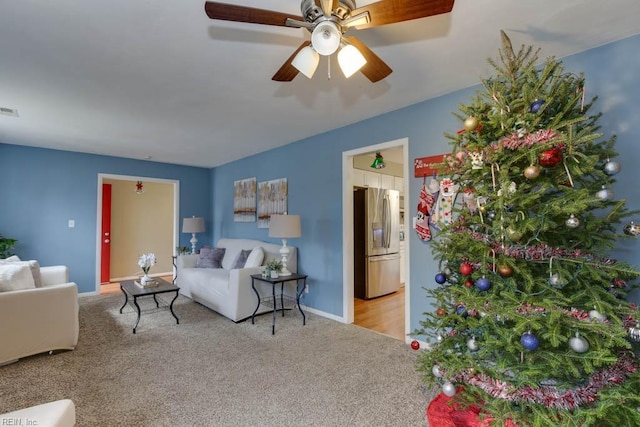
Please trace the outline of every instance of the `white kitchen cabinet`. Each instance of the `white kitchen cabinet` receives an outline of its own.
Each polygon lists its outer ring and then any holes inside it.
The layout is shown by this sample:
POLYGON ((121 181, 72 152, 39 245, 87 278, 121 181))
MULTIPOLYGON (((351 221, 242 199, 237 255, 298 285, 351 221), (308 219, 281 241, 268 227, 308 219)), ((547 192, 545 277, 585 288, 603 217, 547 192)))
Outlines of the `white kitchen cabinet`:
POLYGON ((401 195, 403 195, 404 187, 404 179, 401 177, 393 177, 393 185, 392 189, 394 189, 400 192, 401 195))
POLYGON ((391 175, 381 174, 380 175, 380 188, 392 190, 395 189, 394 184, 394 179, 395 177, 391 175))
POLYGON ((352 174, 353 180, 352 185, 358 187, 364 187, 365 181, 365 175, 364 177, 365 171, 363 170, 354 168, 353 170, 352 168, 352 174))
POLYGON ((364 171, 365 173, 365 187, 380 188, 381 185, 380 180, 380 174, 375 172, 368 171, 364 171))

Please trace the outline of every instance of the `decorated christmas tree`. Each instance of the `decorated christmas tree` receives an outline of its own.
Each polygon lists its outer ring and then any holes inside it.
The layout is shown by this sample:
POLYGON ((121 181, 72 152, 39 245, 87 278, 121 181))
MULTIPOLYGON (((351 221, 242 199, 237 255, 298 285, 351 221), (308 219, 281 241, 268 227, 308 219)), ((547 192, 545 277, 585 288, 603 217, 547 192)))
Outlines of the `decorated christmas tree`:
POLYGON ((625 207, 625 200, 616 200, 611 188, 621 167, 614 150, 615 136, 605 137, 598 129, 599 114, 588 114, 595 100, 585 101, 585 77, 564 71, 561 62, 551 57, 540 63, 537 49, 524 46, 515 52, 507 35, 502 32, 502 47, 497 58, 488 60, 496 75, 482 81, 482 87, 468 104, 459 106, 460 131, 447 134, 452 150, 439 167, 440 194, 432 194, 436 201, 443 193, 442 181, 448 180, 447 194, 458 193, 448 221, 440 221, 437 235, 431 244, 440 269, 427 293, 435 308, 426 314, 417 333, 431 344, 419 355, 419 369, 430 384, 438 384, 460 410, 476 404, 487 426, 640 426, 640 371, 635 349, 640 313, 626 298, 640 272, 633 266, 609 256, 618 238, 631 238, 639 233, 636 225, 621 220, 635 213, 625 207))

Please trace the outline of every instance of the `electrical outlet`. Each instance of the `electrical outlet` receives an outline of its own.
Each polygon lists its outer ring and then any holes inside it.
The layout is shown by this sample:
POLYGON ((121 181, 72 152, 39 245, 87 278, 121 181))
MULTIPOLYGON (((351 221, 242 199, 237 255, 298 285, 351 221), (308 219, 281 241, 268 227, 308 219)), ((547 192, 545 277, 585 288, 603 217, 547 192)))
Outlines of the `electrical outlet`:
POLYGON ((309 285, 307 285, 309 284, 305 285, 304 293, 307 294, 309 293, 309 285))

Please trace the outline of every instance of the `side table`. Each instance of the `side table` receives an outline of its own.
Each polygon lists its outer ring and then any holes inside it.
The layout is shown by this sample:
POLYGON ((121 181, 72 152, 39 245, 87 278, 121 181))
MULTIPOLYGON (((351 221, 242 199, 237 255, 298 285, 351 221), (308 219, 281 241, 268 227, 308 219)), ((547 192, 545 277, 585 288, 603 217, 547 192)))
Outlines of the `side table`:
POLYGON ((285 313, 284 304, 284 299, 283 290, 285 282, 296 281, 296 303, 300 312, 303 317, 303 326, 306 325, 306 317, 299 303, 300 297, 306 286, 307 275, 293 273, 293 274, 286 276, 279 276, 278 278, 264 277, 260 274, 251 275, 252 283, 252 290, 256 293, 258 300, 257 306, 252 316, 252 324, 254 324, 255 315, 259 308, 262 300, 255 286, 255 280, 271 284, 272 286, 273 309, 272 318, 272 335, 275 335, 275 323, 277 308, 276 285, 280 283, 280 299, 282 315, 284 317, 285 313))

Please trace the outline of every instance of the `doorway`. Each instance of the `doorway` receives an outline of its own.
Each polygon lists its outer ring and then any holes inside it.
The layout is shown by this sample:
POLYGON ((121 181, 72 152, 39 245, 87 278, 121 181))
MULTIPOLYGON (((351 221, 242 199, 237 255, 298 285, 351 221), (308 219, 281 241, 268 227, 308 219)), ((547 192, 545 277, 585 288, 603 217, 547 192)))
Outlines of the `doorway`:
MULTIPOLYGON (((137 257, 151 246, 158 260, 156 273, 161 274, 173 273, 174 268, 172 256, 179 241, 179 181, 145 177, 102 174, 98 174, 96 262, 96 293, 100 293, 103 273, 103 262, 106 258, 115 269, 108 275, 110 280, 130 280, 137 277, 137 257), (119 223, 115 224, 107 237, 103 237, 103 210, 108 208, 109 195, 103 193, 103 188, 108 184, 120 186, 122 195, 115 203, 120 203, 114 206, 120 219, 119 223), (112 237, 116 237, 122 249, 118 251, 119 258, 109 260, 105 255, 107 250, 113 253, 109 244, 105 245, 105 239, 113 241, 112 237), (123 243, 124 239, 129 239, 129 244, 123 243), (130 248, 133 252, 125 254, 130 248), (154 210, 154 205, 160 209, 154 210), (154 229, 160 230, 154 234, 154 229), (162 234, 164 238, 157 238, 162 234), (128 211, 134 214, 129 216, 128 211)), ((116 200, 114 191, 112 200, 116 200)))
MULTIPOLYGON (((361 171, 354 167, 354 160, 361 162, 368 156, 374 161, 376 152, 389 153, 389 157, 384 161, 398 164, 391 166, 400 168, 402 172, 401 194, 405 195, 400 205, 400 212, 404 218, 403 212, 408 210, 408 178, 409 174, 408 149, 408 138, 401 139, 348 151, 343 153, 343 294, 343 310, 345 323, 353 323, 389 335, 406 342, 410 341, 407 335, 410 331, 410 299, 409 248, 408 242, 403 248, 403 255, 402 266, 404 270, 404 286, 398 291, 388 295, 369 300, 364 300, 354 297, 354 238, 353 215, 354 210, 353 193, 354 183, 359 182, 361 171), (391 162, 392 156, 395 161, 391 162)), ((376 177, 373 173, 374 182, 371 186, 385 187, 391 184, 375 184, 376 177)), ((402 229, 402 235, 407 235, 406 229, 402 229)))

